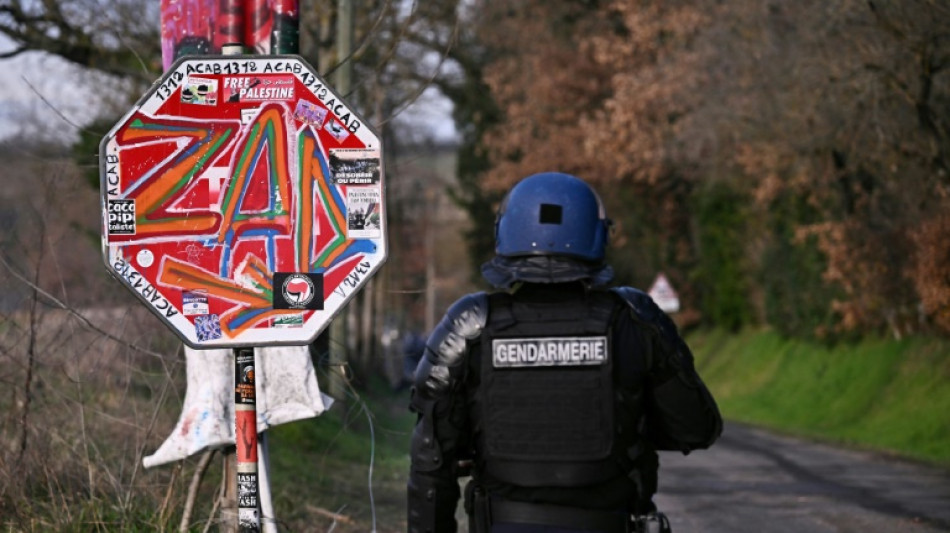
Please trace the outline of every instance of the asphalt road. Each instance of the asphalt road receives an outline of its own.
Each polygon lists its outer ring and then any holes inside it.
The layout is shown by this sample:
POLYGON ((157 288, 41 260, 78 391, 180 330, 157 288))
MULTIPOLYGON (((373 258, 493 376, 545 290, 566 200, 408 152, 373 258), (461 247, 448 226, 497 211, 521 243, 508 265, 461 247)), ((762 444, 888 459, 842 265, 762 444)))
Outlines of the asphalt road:
POLYGON ((665 452, 661 454, 660 489, 655 501, 670 519, 674 533, 742 533, 903 532, 926 533, 950 530, 950 471, 865 452, 849 450, 790 438, 735 424, 727 424, 721 439, 713 448, 686 456, 665 452))

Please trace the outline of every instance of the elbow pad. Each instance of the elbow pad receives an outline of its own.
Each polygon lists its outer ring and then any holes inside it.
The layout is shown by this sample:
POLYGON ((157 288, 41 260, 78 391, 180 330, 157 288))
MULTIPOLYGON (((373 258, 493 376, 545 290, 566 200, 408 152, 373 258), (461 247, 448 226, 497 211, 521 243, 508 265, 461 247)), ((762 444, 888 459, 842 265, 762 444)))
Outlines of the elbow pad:
POLYGON ((452 305, 428 338, 423 356, 415 372, 415 384, 417 392, 426 398, 437 398, 449 391, 460 379, 464 371, 466 357, 468 353, 468 342, 480 336, 487 321, 488 299, 487 294, 481 292, 467 295, 452 305))

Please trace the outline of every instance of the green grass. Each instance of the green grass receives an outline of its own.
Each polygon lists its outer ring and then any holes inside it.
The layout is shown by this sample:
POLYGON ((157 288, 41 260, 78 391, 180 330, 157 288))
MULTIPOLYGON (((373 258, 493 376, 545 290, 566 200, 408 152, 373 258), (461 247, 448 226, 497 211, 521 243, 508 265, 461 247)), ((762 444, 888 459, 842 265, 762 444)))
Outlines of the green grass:
POLYGON ((350 397, 345 405, 338 404, 318 418, 275 427, 268 432, 275 511, 276 515, 290 531, 327 530, 334 522, 324 511, 346 516, 350 521, 337 524, 334 531, 370 531, 375 510, 377 531, 403 531, 405 527, 405 485, 409 469, 409 437, 415 418, 408 410, 408 391, 393 392, 384 387, 373 387, 374 392, 359 398, 350 397), (372 463, 372 502, 369 484, 371 459, 372 463))
POLYGON ((696 332, 687 339, 696 354, 698 368, 718 401, 724 417, 806 436, 889 452, 946 465, 950 463, 950 340, 917 338, 905 340, 867 339, 854 343, 841 343, 832 347, 800 340, 786 339, 771 331, 749 330, 736 335, 715 331, 696 332))

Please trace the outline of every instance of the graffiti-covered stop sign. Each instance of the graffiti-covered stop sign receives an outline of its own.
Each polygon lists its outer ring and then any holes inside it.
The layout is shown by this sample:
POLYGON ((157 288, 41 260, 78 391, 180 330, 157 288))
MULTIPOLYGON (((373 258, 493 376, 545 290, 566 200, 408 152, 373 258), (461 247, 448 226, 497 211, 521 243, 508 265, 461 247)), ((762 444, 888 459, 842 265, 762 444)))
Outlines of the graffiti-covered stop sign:
POLYGON ((102 228, 103 256, 108 269, 189 345, 197 348, 305 344, 313 341, 342 307, 381 266, 387 255, 384 180, 380 138, 299 56, 193 56, 178 60, 101 142, 102 228))

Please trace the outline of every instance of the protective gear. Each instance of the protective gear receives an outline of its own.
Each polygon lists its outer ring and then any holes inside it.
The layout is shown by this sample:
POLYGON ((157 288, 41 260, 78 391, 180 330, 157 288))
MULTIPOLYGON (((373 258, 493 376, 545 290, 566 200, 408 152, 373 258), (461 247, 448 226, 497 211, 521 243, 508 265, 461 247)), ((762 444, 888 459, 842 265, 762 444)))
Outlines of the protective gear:
POLYGON ((475 424, 482 428, 476 448, 480 469, 496 480, 523 487, 573 487, 603 482, 622 473, 612 457, 616 435, 614 380, 614 357, 608 342, 613 315, 620 307, 614 296, 605 291, 591 291, 588 298, 573 305, 530 304, 514 301, 508 293, 491 294, 489 302, 490 315, 481 339, 481 383, 475 399, 480 408, 475 424))
MULTIPOLYGON (((650 497, 656 492, 657 447, 686 451, 712 444, 722 428, 717 407, 693 369, 692 357, 672 323, 643 292, 632 289, 593 290, 586 281, 554 284, 523 283, 509 295, 469 294, 451 307, 429 338, 425 354, 416 371, 412 410, 420 415, 412 441, 409 495, 409 531, 457 531, 454 516, 458 495, 459 462, 474 458, 473 479, 478 481, 466 495, 466 509, 472 517, 514 530, 523 526, 498 523, 499 516, 518 518, 526 503, 564 507, 574 525, 601 514, 644 514, 655 510, 650 497), (504 364, 511 365, 537 359, 538 337, 571 338, 558 346, 585 362, 597 362, 604 336, 607 342, 606 359, 612 365, 609 395, 598 387, 576 394, 577 382, 603 384, 605 365, 542 368, 493 366, 486 375, 484 364, 492 365, 495 341, 506 343, 504 364), (588 424, 550 437, 557 428, 543 427, 548 440, 534 439, 527 425, 550 418, 544 410, 570 415, 554 423, 588 424), (503 383, 510 376, 546 371, 544 379, 503 383), (552 395, 547 377, 566 375, 558 391, 552 395), (545 457, 552 472, 546 472, 534 458, 545 457), (551 403, 568 398, 571 412, 551 403), (584 377, 567 379, 568 370, 584 377), (593 408, 575 400, 597 404, 593 408)), ((611 532, 598 526, 599 518, 588 531, 611 532)))
POLYGON ((484 279, 497 288, 506 289, 519 282, 552 284, 583 280, 592 287, 601 287, 612 281, 614 274, 613 269, 605 263, 593 263, 565 256, 538 256, 507 257, 497 256, 482 265, 481 272, 484 279))
POLYGON ((695 449, 709 448, 718 438, 722 431, 722 420, 715 401, 695 370, 693 354, 678 333, 675 324, 657 305, 647 293, 630 287, 618 287, 613 289, 631 309, 631 317, 652 333, 652 343, 647 352, 649 359, 647 363, 656 409, 660 410, 648 428, 648 438, 657 450, 680 451, 686 454, 695 449), (678 398, 697 396, 702 400, 699 404, 703 411, 697 419, 675 425, 678 398), (700 423, 708 420, 712 425, 700 423))
POLYGON ((414 476, 409 479, 408 488, 409 514, 408 519, 409 533, 437 533, 455 531, 455 508, 459 495, 459 490, 457 482, 449 483, 437 478, 425 476, 414 476))
MULTIPOLYGON (((565 506, 492 499, 490 505, 491 523, 496 526, 506 526, 510 530, 518 531, 518 526, 547 526, 558 531, 565 531, 569 528, 574 531, 605 533, 628 533, 632 525, 630 516, 627 512, 596 510, 565 506)), ((501 528, 496 527, 491 532, 501 528)))
POLYGON ((411 440, 411 468, 408 489, 408 524, 410 533, 456 532, 455 509, 459 496, 457 479, 459 472, 458 461, 447 461, 445 457, 460 458, 465 445, 458 442, 462 432, 461 423, 456 420, 459 404, 451 393, 456 392, 466 369, 468 346, 481 332, 486 320, 488 299, 485 293, 468 294, 452 305, 428 338, 423 355, 415 372, 410 407, 419 416, 411 440))
POLYGON ((468 342, 480 335, 486 321, 488 300, 486 293, 473 293, 465 296, 451 306, 444 317, 429 336, 423 356, 415 373, 415 385, 418 393, 429 398, 437 398, 446 393, 460 379, 468 342))
POLYGON ((469 532, 474 533, 490 533, 498 531, 522 531, 525 526, 530 526, 534 532, 539 525, 546 531, 552 530, 563 531, 568 527, 573 531, 589 531, 593 529, 600 533, 672 533, 669 521, 665 514, 654 510, 641 514, 629 514, 624 512, 595 510, 565 506, 494 499, 490 499, 483 489, 470 481, 466 488, 466 512, 469 516, 469 532))
POLYGON ((512 257, 531 255, 554 255, 574 257, 585 261, 600 262, 604 259, 609 223, 606 217, 602 202, 596 192, 585 182, 571 175, 553 172, 546 172, 527 177, 513 187, 501 204, 496 222, 496 252, 499 256, 512 257))

